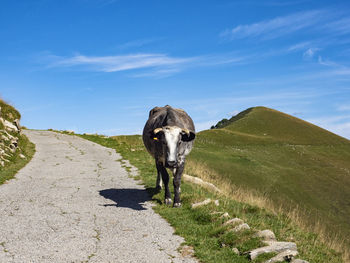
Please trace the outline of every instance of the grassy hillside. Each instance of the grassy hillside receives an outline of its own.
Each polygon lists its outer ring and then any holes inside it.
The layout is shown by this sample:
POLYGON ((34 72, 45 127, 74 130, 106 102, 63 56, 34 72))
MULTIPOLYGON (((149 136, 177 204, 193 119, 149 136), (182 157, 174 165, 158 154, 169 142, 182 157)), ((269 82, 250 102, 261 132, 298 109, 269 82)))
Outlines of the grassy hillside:
POLYGON ((4 119, 5 120, 12 124, 14 120, 19 120, 21 116, 19 112, 12 106, 0 99, 0 109, 1 107, 0 116, 1 120, 0 121, 0 160, 3 164, 0 164, 0 184, 4 183, 7 180, 13 178, 17 171, 26 165, 30 160, 34 154, 35 150, 34 144, 30 142, 26 136, 13 130, 7 128, 3 123, 4 119))
POLYGON ((12 106, 7 103, 1 99, 0 100, 1 114, 0 118, 1 117, 7 120, 12 122, 13 121, 16 119, 20 119, 21 117, 20 113, 12 106))
MULTIPOLYGON (((187 172, 206 179, 219 185, 229 194, 238 195, 243 199, 253 195, 256 200, 262 200, 262 205, 285 211, 299 214, 299 223, 305 226, 312 227, 319 232, 324 231, 325 239, 330 242, 337 235, 348 244, 342 247, 350 248, 350 141, 302 120, 274 110, 262 107, 251 108, 224 122, 219 123, 216 128, 198 133, 193 151, 188 158, 187 172), (328 239, 328 235, 334 236, 328 239)), ((341 245, 337 242, 334 246, 339 249, 341 245)))

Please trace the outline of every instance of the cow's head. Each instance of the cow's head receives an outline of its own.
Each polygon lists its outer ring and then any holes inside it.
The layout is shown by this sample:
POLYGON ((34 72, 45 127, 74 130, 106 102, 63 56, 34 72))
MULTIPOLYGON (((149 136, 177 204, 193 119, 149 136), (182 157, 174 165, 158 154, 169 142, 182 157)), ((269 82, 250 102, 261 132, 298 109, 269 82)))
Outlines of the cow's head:
POLYGON ((176 126, 166 126, 161 128, 156 128, 153 132, 151 136, 154 141, 156 145, 157 151, 160 155, 163 165, 169 168, 176 168, 178 164, 182 159, 188 152, 189 146, 185 142, 189 142, 195 139, 195 133, 192 132, 186 129, 183 129, 176 126))

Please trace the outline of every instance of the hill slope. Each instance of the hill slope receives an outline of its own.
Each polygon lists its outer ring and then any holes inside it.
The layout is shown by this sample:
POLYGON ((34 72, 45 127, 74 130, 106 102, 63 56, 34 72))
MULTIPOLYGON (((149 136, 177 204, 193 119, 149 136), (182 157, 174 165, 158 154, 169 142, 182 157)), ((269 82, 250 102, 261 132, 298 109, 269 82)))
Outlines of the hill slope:
POLYGON ((221 186, 234 192, 237 187, 253 192, 260 196, 269 198, 275 207, 281 207, 287 212, 297 207, 302 211, 303 220, 310 226, 315 226, 315 223, 321 221, 328 234, 339 234, 350 245, 350 201, 350 141, 309 123, 278 111, 262 107, 256 107, 247 110, 232 118, 217 129, 206 130, 198 133, 195 146, 188 159, 187 172, 208 179, 221 186))
POLYGON ((0 184, 6 180, 12 178, 17 171, 21 168, 30 160, 34 153, 34 145, 27 138, 27 137, 20 133, 20 126, 19 121, 21 116, 19 112, 12 106, 6 103, 0 99, 0 184))
POLYGON ((238 134, 241 136, 244 135, 248 136, 252 139, 254 135, 257 140, 251 142, 255 143, 265 139, 270 143, 273 142, 281 142, 294 144, 321 145, 348 144, 350 143, 347 139, 343 138, 317 126, 292 116, 275 110, 264 107, 257 107, 253 108, 250 108, 233 117, 225 123, 220 125, 220 121, 216 126, 222 129, 225 129, 238 134))

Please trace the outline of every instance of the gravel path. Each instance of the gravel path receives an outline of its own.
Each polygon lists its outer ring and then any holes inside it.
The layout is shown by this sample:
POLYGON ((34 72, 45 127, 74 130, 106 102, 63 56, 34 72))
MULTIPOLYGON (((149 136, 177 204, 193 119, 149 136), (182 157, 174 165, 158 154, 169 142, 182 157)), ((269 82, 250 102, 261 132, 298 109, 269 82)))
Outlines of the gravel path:
POLYGON ((64 135, 46 131, 24 131, 30 140, 36 144, 36 153, 31 162, 17 174, 16 178, 0 186, 0 262, 163 262, 195 262, 193 258, 185 258, 176 250, 184 240, 180 237, 173 234, 173 230, 165 220, 153 212, 149 198, 144 188, 135 181, 131 179, 118 161, 122 157, 112 150, 75 136, 64 135))

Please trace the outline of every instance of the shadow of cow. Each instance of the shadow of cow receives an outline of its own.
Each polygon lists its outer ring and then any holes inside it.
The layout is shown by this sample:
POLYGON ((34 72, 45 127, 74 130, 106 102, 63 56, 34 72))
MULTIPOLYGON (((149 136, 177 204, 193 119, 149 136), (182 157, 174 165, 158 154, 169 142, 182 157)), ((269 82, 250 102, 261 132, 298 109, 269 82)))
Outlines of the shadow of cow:
POLYGON ((129 188, 122 189, 118 189, 112 188, 110 189, 106 189, 99 191, 99 194, 104 197, 104 198, 109 199, 115 202, 115 204, 105 204, 102 206, 109 207, 107 206, 124 207, 129 208, 135 210, 146 210, 146 208, 144 208, 144 203, 147 201, 151 200, 150 196, 149 195, 145 189, 127 189, 129 188))

